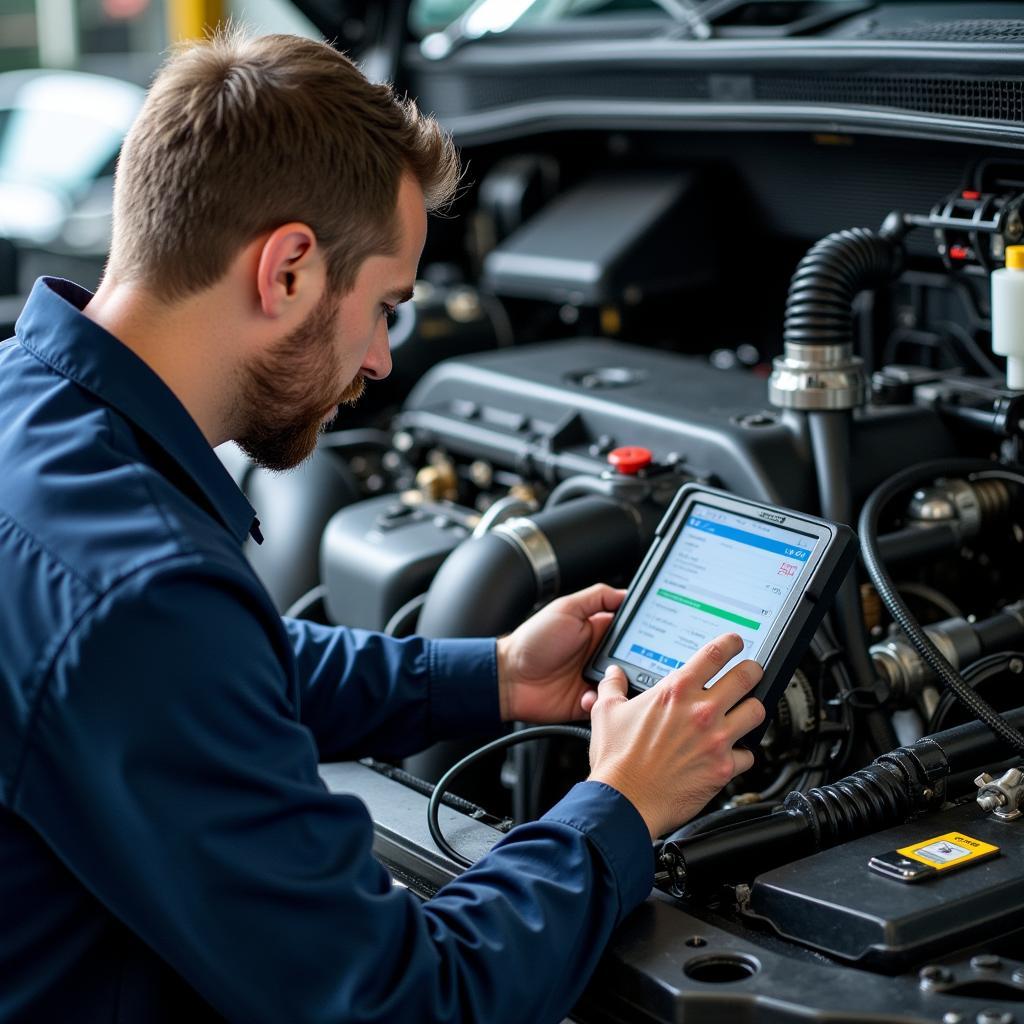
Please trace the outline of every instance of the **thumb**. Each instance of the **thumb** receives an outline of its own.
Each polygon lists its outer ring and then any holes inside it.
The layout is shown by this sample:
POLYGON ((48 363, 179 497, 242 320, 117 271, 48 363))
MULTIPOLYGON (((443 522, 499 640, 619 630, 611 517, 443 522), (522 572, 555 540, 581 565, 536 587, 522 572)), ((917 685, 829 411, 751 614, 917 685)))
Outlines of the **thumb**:
POLYGON ((621 668, 617 666, 610 666, 598 685, 597 694, 597 702, 612 704, 624 702, 627 696, 627 679, 621 668))
POLYGON ((625 590, 614 588, 606 584, 598 583, 569 596, 573 612, 583 619, 588 619, 601 612, 615 612, 621 604, 625 595, 625 590))

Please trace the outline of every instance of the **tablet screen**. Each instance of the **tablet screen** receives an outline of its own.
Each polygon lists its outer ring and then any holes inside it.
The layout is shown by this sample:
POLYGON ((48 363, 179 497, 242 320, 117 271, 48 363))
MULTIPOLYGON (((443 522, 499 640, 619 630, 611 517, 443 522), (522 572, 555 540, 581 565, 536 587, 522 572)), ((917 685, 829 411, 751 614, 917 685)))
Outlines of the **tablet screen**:
POLYGON ((817 537, 730 511, 696 502, 623 632, 612 657, 661 676, 684 664, 701 646, 725 632, 735 632, 744 640, 744 650, 711 679, 709 686, 739 660, 750 658, 763 663, 772 628, 793 589, 800 581, 814 552, 817 537))

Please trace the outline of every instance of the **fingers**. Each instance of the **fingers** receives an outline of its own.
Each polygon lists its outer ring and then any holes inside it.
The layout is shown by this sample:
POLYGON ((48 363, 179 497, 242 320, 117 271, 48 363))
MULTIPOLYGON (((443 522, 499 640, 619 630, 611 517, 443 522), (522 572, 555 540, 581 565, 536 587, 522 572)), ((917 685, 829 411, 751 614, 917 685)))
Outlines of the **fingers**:
POLYGON ((598 698, 597 690, 593 688, 587 688, 582 694, 580 700, 580 706, 584 717, 589 716, 598 698))
POLYGON ((729 661, 743 650, 743 641, 737 634, 724 634, 704 646, 691 658, 686 663, 682 669, 676 670, 684 679, 692 680, 702 686, 722 669, 729 661))
POLYGON ((754 754, 750 751, 744 748, 733 748, 732 752, 734 765, 733 777, 749 770, 754 765, 755 759, 754 754))
POLYGON ((571 603, 573 612, 583 618, 588 619, 600 612, 615 612, 624 600, 625 590, 613 588, 605 584, 595 584, 566 598, 571 603))
POLYGON ((584 660, 588 662, 604 639, 610 624, 613 620, 614 614, 610 612, 601 612, 589 617, 591 634, 584 660))
POLYGON ((760 724, 765 718, 766 710, 763 704, 755 698, 747 698, 726 714, 724 720, 728 734, 734 741, 740 739, 760 724))
POLYGON ((727 711, 740 701, 755 687, 761 679, 763 674, 763 668, 757 663, 749 659, 741 662, 734 666, 709 689, 709 694, 714 695, 720 705, 727 711))

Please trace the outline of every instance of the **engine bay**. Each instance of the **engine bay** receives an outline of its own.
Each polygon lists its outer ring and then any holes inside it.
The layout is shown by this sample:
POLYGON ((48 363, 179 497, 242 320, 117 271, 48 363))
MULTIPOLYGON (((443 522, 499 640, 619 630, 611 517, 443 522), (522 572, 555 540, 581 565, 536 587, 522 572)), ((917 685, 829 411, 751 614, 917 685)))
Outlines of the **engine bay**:
MULTIPOLYGON (((659 847, 658 888, 620 930, 574 1018, 585 1021, 888 1021, 996 1024, 1024 1019, 1024 788, 1012 736, 1024 725, 1024 475, 1024 395, 1013 372, 1019 326, 993 311, 993 273, 1017 273, 1008 254, 1024 237, 1024 162, 1009 148, 839 132, 723 133, 629 128, 472 137, 462 154, 470 169, 454 214, 433 224, 413 302, 400 310, 392 335, 394 374, 323 436, 315 458, 292 478, 269 477, 224 454, 260 511, 268 543, 249 554, 283 612, 401 635, 480 636, 507 633, 550 599, 598 581, 627 586, 678 488, 693 481, 854 526, 862 556, 784 692, 753 768, 659 847), (869 865, 935 846, 962 866, 910 882, 869 865), (1007 730, 998 735, 957 687, 980 699, 1007 730)), ((461 869, 431 841, 425 814, 432 785, 474 745, 442 744, 401 764, 324 765, 327 785, 362 796, 377 823, 376 851, 398 880, 426 898, 461 869)), ((513 824, 536 816, 587 772, 584 745, 557 737, 493 757, 462 776, 440 818, 450 842, 476 858, 513 824)))

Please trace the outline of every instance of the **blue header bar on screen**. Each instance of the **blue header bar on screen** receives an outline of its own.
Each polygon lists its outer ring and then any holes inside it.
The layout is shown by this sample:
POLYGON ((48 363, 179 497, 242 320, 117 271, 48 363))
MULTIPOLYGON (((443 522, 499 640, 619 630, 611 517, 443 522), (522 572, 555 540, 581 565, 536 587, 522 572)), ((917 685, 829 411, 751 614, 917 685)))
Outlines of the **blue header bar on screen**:
POLYGON ((690 515, 685 526, 719 536, 800 561, 808 561, 812 551, 802 548, 694 515, 690 515))

